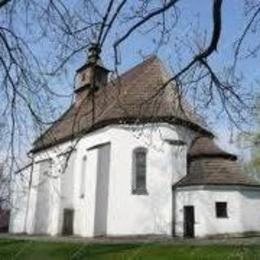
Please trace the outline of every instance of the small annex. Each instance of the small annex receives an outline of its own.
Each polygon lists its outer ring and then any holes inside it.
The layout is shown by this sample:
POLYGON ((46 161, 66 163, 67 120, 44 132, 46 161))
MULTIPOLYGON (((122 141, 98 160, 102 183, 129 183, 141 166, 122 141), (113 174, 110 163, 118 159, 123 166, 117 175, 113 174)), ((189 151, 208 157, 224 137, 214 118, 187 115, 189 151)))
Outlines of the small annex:
POLYGON ((183 234, 186 236, 199 236, 197 237, 211 236, 219 234, 229 236, 253 234, 259 232, 258 222, 260 209, 259 200, 260 187, 258 182, 245 174, 237 161, 237 157, 219 148, 214 142, 212 138, 202 136, 195 139, 192 143, 187 157, 188 163, 187 175, 178 182, 173 185, 173 192, 175 195, 176 219, 176 223, 181 223, 181 225, 176 224, 176 234, 183 234), (186 226, 182 226, 182 219, 186 220, 186 226))

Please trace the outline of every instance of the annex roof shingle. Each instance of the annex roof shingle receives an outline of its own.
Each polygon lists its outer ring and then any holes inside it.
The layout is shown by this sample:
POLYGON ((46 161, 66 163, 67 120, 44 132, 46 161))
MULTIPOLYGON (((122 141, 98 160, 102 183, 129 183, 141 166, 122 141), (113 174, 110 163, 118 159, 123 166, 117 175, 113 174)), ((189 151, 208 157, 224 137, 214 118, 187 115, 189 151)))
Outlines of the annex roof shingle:
POLYGON ((228 185, 251 186, 259 186, 260 188, 260 183, 255 180, 244 173, 237 160, 236 156, 226 152, 219 148, 214 142, 213 138, 203 137, 195 139, 195 140, 190 149, 188 157, 188 174, 175 185, 178 187, 200 185, 228 185))
POLYGON ((213 137, 205 136, 198 136, 198 137, 194 139, 192 143, 188 153, 188 157, 194 159, 194 158, 205 157, 215 157, 217 156, 223 158, 228 158, 236 160, 234 159, 238 158, 234 155, 223 150, 214 142, 213 137))

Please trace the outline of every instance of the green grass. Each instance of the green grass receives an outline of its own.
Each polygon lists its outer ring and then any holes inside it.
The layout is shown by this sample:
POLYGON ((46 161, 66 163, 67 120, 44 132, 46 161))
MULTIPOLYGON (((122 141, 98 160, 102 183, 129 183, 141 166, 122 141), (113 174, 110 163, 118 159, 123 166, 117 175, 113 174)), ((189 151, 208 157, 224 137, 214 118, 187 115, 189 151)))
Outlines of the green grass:
POLYGON ((0 259, 20 259, 25 260, 30 259, 34 260, 49 259, 104 259, 108 260, 127 259, 178 259, 208 259, 212 260, 216 259, 220 260, 227 259, 246 259, 250 260, 255 259, 260 259, 260 245, 247 245, 249 246, 237 245, 232 246, 230 245, 186 245, 154 244, 144 244, 140 243, 136 244, 91 244, 75 243, 53 242, 34 241, 9 239, 0 239, 0 259))

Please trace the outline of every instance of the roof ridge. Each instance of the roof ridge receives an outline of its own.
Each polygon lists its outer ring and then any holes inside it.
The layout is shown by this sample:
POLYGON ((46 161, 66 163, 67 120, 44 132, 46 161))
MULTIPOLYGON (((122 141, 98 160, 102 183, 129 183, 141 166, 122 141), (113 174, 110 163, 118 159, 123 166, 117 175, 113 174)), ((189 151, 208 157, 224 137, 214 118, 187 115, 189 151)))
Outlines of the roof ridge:
MULTIPOLYGON (((159 62, 159 59, 157 55, 153 54, 148 56, 147 56, 143 61, 136 64, 131 67, 125 71, 121 74, 118 75, 119 77, 120 78, 127 76, 125 75, 145 65, 149 62, 152 62, 154 60, 158 60, 159 62)), ((109 80, 108 85, 110 82, 109 80)))
MULTIPOLYGON (((143 66, 148 66, 146 65, 150 63, 148 62, 152 62, 156 60, 156 61, 160 61, 158 57, 156 55, 152 55, 143 61, 144 62, 139 63, 133 67, 128 70, 124 73, 125 75, 121 74, 124 76, 120 76, 116 79, 115 80, 119 82, 124 80, 123 77, 126 77, 128 73, 130 74, 132 72, 137 69, 141 69, 139 68, 143 66)), ((114 106, 117 102, 120 102, 120 98, 118 94, 118 98, 113 101, 99 116, 101 116, 107 112, 108 110, 109 112, 109 108, 114 106)), ((129 87, 124 90, 126 91, 130 88, 129 87)), ((161 70, 161 67, 160 68, 161 70)))

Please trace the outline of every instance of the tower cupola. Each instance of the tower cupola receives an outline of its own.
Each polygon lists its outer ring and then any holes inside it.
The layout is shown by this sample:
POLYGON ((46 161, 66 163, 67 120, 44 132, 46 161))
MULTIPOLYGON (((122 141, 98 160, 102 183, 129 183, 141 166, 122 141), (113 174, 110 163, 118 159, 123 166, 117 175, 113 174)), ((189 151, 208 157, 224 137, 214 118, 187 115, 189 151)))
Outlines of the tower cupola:
POLYGON ((105 68, 102 61, 100 57, 101 50, 97 43, 92 43, 89 48, 88 51, 88 55, 86 63, 76 71, 76 86, 75 90, 76 102, 81 101, 82 97, 86 97, 91 90, 95 91, 100 88, 105 87, 107 83, 109 70, 105 68))

